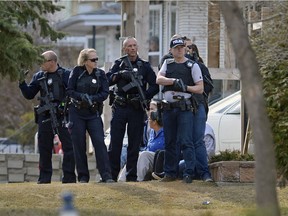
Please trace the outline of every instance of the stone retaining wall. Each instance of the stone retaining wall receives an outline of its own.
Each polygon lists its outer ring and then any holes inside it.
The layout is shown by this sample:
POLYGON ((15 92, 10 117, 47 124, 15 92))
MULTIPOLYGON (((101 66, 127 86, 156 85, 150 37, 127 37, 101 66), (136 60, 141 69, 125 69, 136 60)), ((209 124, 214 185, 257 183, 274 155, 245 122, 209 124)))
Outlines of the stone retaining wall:
MULTIPOLYGON (((39 154, 0 154, 0 182, 29 182, 37 182, 39 174, 38 161, 39 163, 39 154)), ((62 164, 63 156, 58 154, 52 154, 52 164, 53 170, 52 181, 61 181, 62 175, 62 164)), ((98 171, 96 168, 96 164, 95 157, 95 155, 88 156, 88 164, 90 175, 91 180, 93 180, 93 176, 96 178, 97 173, 98 175, 98 171)))
POLYGON ((255 179, 254 175, 255 173, 255 161, 219 161, 221 162, 216 162, 209 165, 212 177, 212 179, 216 182, 230 182, 237 183, 235 182, 246 183, 254 183, 255 179))

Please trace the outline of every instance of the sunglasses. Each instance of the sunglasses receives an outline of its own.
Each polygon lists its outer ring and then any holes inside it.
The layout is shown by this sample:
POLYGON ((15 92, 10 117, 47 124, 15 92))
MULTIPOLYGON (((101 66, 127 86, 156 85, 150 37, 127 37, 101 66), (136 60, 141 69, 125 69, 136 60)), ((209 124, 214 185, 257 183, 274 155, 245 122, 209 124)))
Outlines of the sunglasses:
POLYGON ((96 58, 92 58, 94 59, 87 59, 90 60, 92 62, 96 62, 100 59, 96 58))
POLYGON ((191 45, 186 46, 190 49, 194 48, 191 46, 193 45, 191 45))

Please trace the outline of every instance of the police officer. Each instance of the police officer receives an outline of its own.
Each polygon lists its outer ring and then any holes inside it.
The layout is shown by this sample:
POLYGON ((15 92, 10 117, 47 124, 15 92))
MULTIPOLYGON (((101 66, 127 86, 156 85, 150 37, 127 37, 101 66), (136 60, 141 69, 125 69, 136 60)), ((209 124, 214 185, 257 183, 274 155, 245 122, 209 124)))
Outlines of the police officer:
POLYGON ((157 76, 157 84, 163 85, 164 99, 162 104, 163 108, 163 120, 165 140, 165 153, 164 168, 165 176, 161 181, 166 182, 176 180, 178 170, 177 170, 180 157, 180 150, 182 150, 183 156, 185 163, 185 169, 183 175, 183 182, 191 184, 196 164, 196 158, 202 165, 200 172, 203 180, 211 179, 208 168, 207 157, 207 153, 203 141, 205 129, 206 115, 204 106, 203 85, 203 81, 201 71, 197 63, 194 63, 185 57, 185 43, 182 37, 176 36, 171 37, 170 46, 170 50, 174 58, 165 60, 157 76))
POLYGON ((120 158, 124 135, 127 127, 128 142, 126 170, 126 181, 137 181, 137 163, 140 145, 143 136, 144 118, 145 113, 143 104, 147 102, 141 98, 141 93, 137 87, 133 87, 135 83, 131 78, 132 73, 142 90, 146 100, 150 100, 159 91, 159 87, 156 83, 156 76, 149 62, 146 61, 140 58, 137 53, 138 49, 137 40, 133 37, 127 37, 123 42, 123 50, 126 55, 127 53, 126 59, 123 57, 116 60, 107 74, 111 86, 112 85, 117 84, 115 99, 112 106, 112 116, 110 132, 111 134, 111 141, 109 147, 109 155, 112 172, 112 177, 116 182, 120 169, 120 158), (129 63, 130 62, 133 68, 130 68, 129 63), (147 84, 150 86, 147 88, 147 84))
POLYGON ((106 146, 104 142, 104 133, 103 124, 101 116, 103 109, 103 101, 109 96, 109 85, 104 71, 98 68, 97 67, 98 56, 96 50, 87 48, 82 50, 79 55, 77 65, 71 73, 68 84, 67 93, 71 98, 72 103, 69 107, 69 120, 68 127, 71 134, 74 149, 77 173, 78 173, 78 181, 81 183, 88 183, 90 178, 87 161, 86 148, 86 130, 90 136, 95 152, 97 167, 101 176, 101 182, 108 183, 114 182, 111 177, 111 170, 106 146))
POLYGON ((32 80, 28 86, 24 80, 19 80, 19 87, 24 97, 29 100, 33 99, 40 90, 41 99, 42 97, 48 96, 44 86, 46 86, 50 96, 51 103, 54 107, 50 109, 55 111, 57 118, 55 123, 59 125, 56 129, 51 126, 52 117, 48 109, 44 107, 49 105, 43 100, 41 100, 40 105, 37 109, 40 110, 44 108, 44 112, 36 112, 36 122, 38 125, 38 145, 40 157, 39 165, 40 171, 40 175, 38 181, 39 184, 51 183, 52 169, 52 161, 51 163, 52 156, 54 133, 57 132, 62 143, 64 154, 62 166, 63 174, 62 183, 75 183, 76 181, 74 156, 71 138, 67 128, 62 127, 63 115, 63 105, 66 95, 66 89, 70 72, 57 64, 57 54, 53 51, 50 50, 43 53, 42 56, 44 60, 41 66, 42 70, 34 74, 32 80), (47 83, 42 85, 41 82, 47 83))

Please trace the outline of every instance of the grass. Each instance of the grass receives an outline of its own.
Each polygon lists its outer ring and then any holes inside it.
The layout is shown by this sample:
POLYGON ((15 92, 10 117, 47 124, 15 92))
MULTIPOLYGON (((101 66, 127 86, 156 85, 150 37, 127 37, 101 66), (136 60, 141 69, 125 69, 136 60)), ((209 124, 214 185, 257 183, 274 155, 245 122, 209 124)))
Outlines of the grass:
MULTIPOLYGON (((108 216, 137 215, 149 216, 156 215, 175 215, 184 216, 188 215, 211 216, 251 216, 255 205, 255 194, 253 185, 235 185, 218 186, 213 183, 205 183, 201 181, 195 181, 191 184, 185 184, 180 181, 165 183, 156 181, 148 182, 137 182, 105 184, 92 182, 88 184, 66 184, 64 185, 59 182, 54 182, 48 185, 38 185, 35 183, 18 183, 0 184, 0 215, 19 216, 44 215, 58 215, 62 205, 61 196, 62 193, 68 191, 74 195, 74 204, 81 216, 98 215, 108 216), (208 205, 202 203, 206 201, 210 201, 208 205)), ((281 204, 282 215, 288 215, 288 187, 278 191, 280 206, 281 204)))

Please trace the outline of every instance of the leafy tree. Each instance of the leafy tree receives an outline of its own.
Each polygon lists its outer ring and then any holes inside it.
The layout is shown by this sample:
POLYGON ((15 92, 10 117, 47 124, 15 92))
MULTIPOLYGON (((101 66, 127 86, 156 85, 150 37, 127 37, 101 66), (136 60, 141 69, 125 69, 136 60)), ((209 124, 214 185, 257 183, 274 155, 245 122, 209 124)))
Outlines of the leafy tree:
POLYGON ((288 177, 288 98, 288 75, 287 71, 288 65, 288 37, 287 39, 288 31, 288 2, 286 1, 278 2, 274 4, 274 11, 270 18, 272 18, 263 21, 263 28, 259 36, 252 38, 255 50, 257 54, 257 59, 259 63, 260 71, 263 78, 264 93, 267 103, 267 110, 272 126, 273 136, 276 152, 276 161, 278 174, 287 179, 288 177))
POLYGON ((8 76, 12 82, 19 78, 19 71, 32 67, 34 63, 38 63, 43 60, 40 56, 43 47, 36 45, 33 41, 33 34, 38 33, 40 38, 49 39, 52 41, 56 41, 64 37, 64 33, 55 31, 50 25, 48 20, 47 20, 44 15, 53 14, 64 7, 55 5, 50 1, 0 1, 0 66, 1 64, 0 73, 3 77, 8 76))

